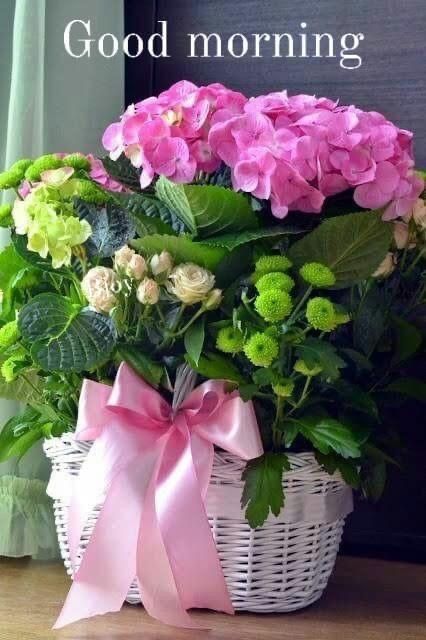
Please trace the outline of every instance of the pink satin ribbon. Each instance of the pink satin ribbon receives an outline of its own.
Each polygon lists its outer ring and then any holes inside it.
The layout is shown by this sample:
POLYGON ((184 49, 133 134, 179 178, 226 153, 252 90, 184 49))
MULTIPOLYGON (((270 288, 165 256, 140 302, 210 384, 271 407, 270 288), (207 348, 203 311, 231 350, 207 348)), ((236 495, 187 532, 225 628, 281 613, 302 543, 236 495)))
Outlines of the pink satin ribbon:
POLYGON ((186 612, 191 608, 207 608, 233 614, 234 612, 205 510, 204 502, 211 475, 215 445, 246 460, 258 457, 263 451, 252 402, 243 403, 237 392, 226 394, 224 381, 208 381, 195 389, 175 412, 165 400, 126 365, 121 364, 113 388, 85 379, 81 394, 76 439, 95 441, 83 465, 74 490, 69 511, 69 538, 71 558, 74 567, 82 533, 89 516, 102 493, 106 499, 63 608, 54 628, 59 628, 83 618, 120 610, 136 575, 144 607, 150 615, 167 624, 190 628, 200 628, 186 612))

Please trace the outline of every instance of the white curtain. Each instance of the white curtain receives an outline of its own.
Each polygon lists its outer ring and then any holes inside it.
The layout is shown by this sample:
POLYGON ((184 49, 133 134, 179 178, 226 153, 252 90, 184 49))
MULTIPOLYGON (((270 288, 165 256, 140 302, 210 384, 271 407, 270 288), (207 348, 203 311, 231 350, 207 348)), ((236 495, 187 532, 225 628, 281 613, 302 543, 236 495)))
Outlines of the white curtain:
MULTIPOLYGON (((91 20, 93 38, 107 32, 124 37, 123 0, 0 0, 0 171, 22 157, 33 157, 44 153, 66 151, 97 152, 101 150, 100 141, 103 129, 122 112, 124 97, 124 59, 121 54, 107 60, 99 55, 95 48, 90 58, 73 59, 64 49, 63 38, 64 29, 72 19, 91 20)), ((0 465, 0 555, 50 557, 57 553, 51 507, 45 495, 45 483, 48 473, 48 467, 40 447, 33 450, 19 462, 15 460, 0 465)), ((0 428, 18 409, 17 404, 0 399, 0 428)), ((0 229, 0 247, 8 243, 7 233, 0 229)))

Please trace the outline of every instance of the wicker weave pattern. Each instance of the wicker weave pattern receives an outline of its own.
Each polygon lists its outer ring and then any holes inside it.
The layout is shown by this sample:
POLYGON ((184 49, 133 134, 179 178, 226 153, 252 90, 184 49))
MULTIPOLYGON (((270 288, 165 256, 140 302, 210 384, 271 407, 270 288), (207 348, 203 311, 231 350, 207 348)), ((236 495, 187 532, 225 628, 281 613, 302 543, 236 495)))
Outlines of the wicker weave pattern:
MULTIPOLYGON (((346 511, 339 519, 329 522, 286 522, 284 518, 269 518, 262 528, 253 531, 238 511, 233 518, 216 516, 209 519, 227 584, 235 609, 256 612, 288 612, 307 606, 321 597, 333 569, 341 538, 346 511)), ((286 494, 301 497, 321 494, 340 493, 345 486, 339 475, 330 476, 319 467, 311 453, 290 455, 291 470, 285 474, 284 485, 286 494)), ((90 448, 90 443, 76 442, 71 434, 45 441, 45 450, 52 463, 53 470, 69 476, 76 476, 90 448)), ((213 493, 216 486, 220 486, 222 494, 224 485, 241 488, 241 474, 243 463, 232 455, 221 452, 216 454, 210 488, 213 493)), ((66 500, 56 499, 54 505, 56 524, 61 552, 68 573, 72 575, 67 536, 67 511, 66 500)), ((89 517, 81 542, 82 554, 98 517, 100 505, 89 517)), ((135 604, 141 601, 136 581, 131 587, 128 596, 128 602, 135 604)))

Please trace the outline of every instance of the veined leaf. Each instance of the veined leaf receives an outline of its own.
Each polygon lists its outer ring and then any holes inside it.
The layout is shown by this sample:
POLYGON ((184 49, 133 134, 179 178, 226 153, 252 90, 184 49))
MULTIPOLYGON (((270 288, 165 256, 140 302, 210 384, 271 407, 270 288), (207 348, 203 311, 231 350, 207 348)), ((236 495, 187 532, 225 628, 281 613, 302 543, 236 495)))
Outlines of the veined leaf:
POLYGON ((199 358, 198 364, 197 365, 187 354, 186 359, 191 368, 201 375, 209 379, 221 379, 240 384, 244 384, 246 381, 237 368, 230 360, 230 359, 215 353, 206 353, 199 358))
POLYGON ((138 171, 131 163, 129 159, 123 154, 116 160, 113 160, 107 156, 101 159, 103 165, 109 176, 127 187, 129 187, 133 190, 140 190, 140 183, 138 171))
POLYGON ((382 221, 380 213, 373 211, 366 211, 327 219, 314 230, 293 245, 289 252, 289 256, 298 267, 307 262, 318 262, 327 265, 334 273, 336 277, 334 288, 344 288, 367 278, 372 275, 384 258, 389 248, 392 237, 392 225, 382 221))
POLYGON ((244 487, 241 500, 242 507, 246 507, 246 517, 251 527, 256 528, 262 526, 268 516, 270 511, 277 517, 284 505, 284 498, 282 478, 284 470, 288 470, 290 467, 287 457, 283 454, 277 453, 266 453, 260 457, 249 461, 243 473, 242 478, 244 482, 244 487))
POLYGON ((212 247, 193 241, 189 236, 173 236, 156 234, 132 241, 131 245, 142 253, 152 254, 159 253, 163 250, 167 251, 173 256, 175 263, 189 262, 193 262, 206 268, 213 271, 226 254, 226 250, 219 247, 212 247))
POLYGON ((315 448, 325 455, 333 451, 345 458, 357 458, 361 456, 360 444, 354 434, 348 426, 330 417, 323 415, 308 414, 299 418, 291 419, 298 424, 298 432, 311 442, 315 448))
POLYGON ((111 257, 118 250, 134 238, 136 231, 136 227, 134 222, 126 211, 114 202, 108 202, 104 207, 99 207, 89 204, 82 200, 76 199, 74 205, 76 211, 80 219, 86 220, 90 224, 92 232, 85 245, 89 257, 111 257))
POLYGON ((219 235, 204 239, 202 243, 212 246, 218 246, 223 247, 229 250, 232 250, 241 245, 252 242, 257 240, 277 237, 285 235, 293 235, 303 233, 303 230, 293 226, 277 225, 277 226, 258 229, 254 229, 242 231, 239 233, 230 233, 219 235))
MULTIPOLYGON (((137 226, 140 219, 144 222, 146 217, 157 225, 157 230, 152 233, 159 233, 170 234, 174 233, 179 234, 184 233, 188 230, 178 216, 173 213, 167 206, 167 205, 154 196, 144 194, 126 193, 116 195, 116 197, 121 204, 133 217, 137 226)), ((145 234, 139 233, 140 237, 145 234)))
POLYGON ((111 318, 96 312, 89 308, 80 309, 58 294, 45 293, 37 296, 23 307, 19 315, 19 329, 24 339, 31 347, 31 354, 34 361, 44 370, 67 371, 73 371, 78 372, 92 369, 106 360, 115 346, 117 335, 116 330, 111 318))
POLYGON ((202 238, 229 232, 237 232, 258 227, 258 221, 247 198, 243 195, 226 188, 213 185, 192 185, 176 184, 161 176, 156 184, 156 196, 178 215, 190 232, 202 238))
POLYGON ((42 392, 41 379, 34 373, 29 372, 25 375, 39 392, 37 393, 35 389, 24 378, 20 377, 13 381, 8 383, 0 378, 0 397, 6 399, 14 400, 19 402, 26 403, 35 402, 39 400, 42 392))
POLYGON ((198 365, 204 342, 205 335, 204 318, 202 318, 190 326, 185 333, 184 338, 185 349, 189 356, 196 366, 198 365))
POLYGON ((321 339, 308 337, 304 342, 296 347, 296 352, 299 357, 306 361, 310 369, 318 365, 322 367, 322 372, 325 377, 336 380, 339 376, 339 369, 346 367, 345 361, 338 355, 334 346, 327 342, 322 341, 321 339))

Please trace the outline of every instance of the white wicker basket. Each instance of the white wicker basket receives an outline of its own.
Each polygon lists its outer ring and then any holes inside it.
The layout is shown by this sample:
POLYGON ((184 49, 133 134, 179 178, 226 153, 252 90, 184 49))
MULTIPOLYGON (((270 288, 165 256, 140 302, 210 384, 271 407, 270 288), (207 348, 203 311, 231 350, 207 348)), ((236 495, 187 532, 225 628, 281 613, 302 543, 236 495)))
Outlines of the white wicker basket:
MULTIPOLYGON (((244 463, 230 454, 217 451, 206 505, 210 523, 228 588, 235 609, 256 612, 287 612, 308 606, 322 595, 334 566, 346 515, 352 510, 352 493, 338 474, 331 476, 322 470, 311 453, 290 454, 291 470, 284 475, 286 506, 278 518, 270 516, 263 527, 253 531, 248 525, 239 505, 242 487, 241 474, 244 463)), ((90 443, 77 442, 70 433, 60 438, 49 439, 45 443, 45 452, 52 462, 52 472, 55 478, 54 506, 59 545, 67 571, 72 575, 67 536, 67 513, 72 480, 77 475, 90 447, 90 443)), ((100 505, 92 513, 82 537, 80 549, 83 553, 99 513, 100 505)), ((128 601, 134 604, 141 602, 136 582, 129 588, 128 601)))

